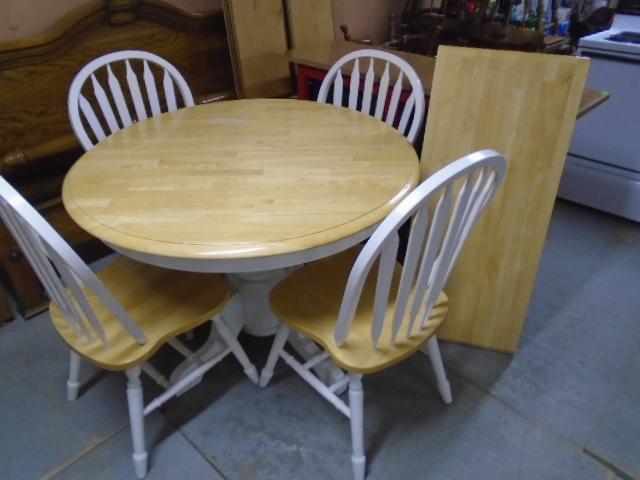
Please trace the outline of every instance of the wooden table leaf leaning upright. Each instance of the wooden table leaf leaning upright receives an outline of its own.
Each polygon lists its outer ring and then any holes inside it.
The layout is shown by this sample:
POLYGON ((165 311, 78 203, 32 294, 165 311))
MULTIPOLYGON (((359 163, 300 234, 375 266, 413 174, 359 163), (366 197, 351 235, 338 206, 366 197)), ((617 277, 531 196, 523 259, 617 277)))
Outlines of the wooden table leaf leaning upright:
POLYGON ((507 176, 501 191, 473 231, 448 282, 447 291, 451 304, 447 319, 439 332, 440 338, 511 352, 517 348, 534 284, 550 218, 589 68, 589 59, 555 55, 449 47, 439 47, 422 156, 422 177, 426 178, 454 158, 482 148, 499 150, 508 160, 507 176))
MULTIPOLYGON (((84 229, 123 254, 143 262, 179 270, 226 273, 237 293, 223 314, 237 333, 243 327, 250 333, 264 336, 275 332, 276 323, 267 301, 271 285, 285 275, 284 269, 334 254, 362 241, 417 183, 420 165, 412 146, 397 130, 367 115, 336 106, 293 100, 262 100, 231 101, 193 107, 157 116, 111 135, 80 159, 65 178, 62 201, 72 218, 84 229)), ((213 348, 216 338, 212 338, 204 348, 213 348)))

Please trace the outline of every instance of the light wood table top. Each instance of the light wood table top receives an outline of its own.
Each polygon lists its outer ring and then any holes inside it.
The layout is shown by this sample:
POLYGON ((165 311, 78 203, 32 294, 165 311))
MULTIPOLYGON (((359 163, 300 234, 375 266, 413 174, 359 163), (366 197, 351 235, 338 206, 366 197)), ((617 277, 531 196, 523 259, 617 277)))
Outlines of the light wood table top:
MULTIPOLYGON (((315 258, 325 256, 316 249, 329 245, 336 246, 330 254, 363 239, 417 183, 419 178, 418 159, 411 144, 395 129, 365 114, 334 106, 295 100, 257 99, 215 103, 164 114, 136 124, 109 137, 79 159, 67 175, 63 187, 63 202, 70 215, 82 228, 120 251, 157 257, 197 260, 224 260, 253 259, 316 251, 315 258)), ((286 262, 274 263, 273 268, 297 263, 290 259, 286 262)))
MULTIPOLYGON (((287 51, 284 57, 293 63, 328 70, 335 62, 347 53, 367 48, 374 48, 392 53, 402 58, 410 64, 416 71, 423 84, 425 94, 429 94, 432 88, 435 66, 435 57, 405 52, 378 46, 372 46, 343 41, 336 41, 304 45, 287 51)), ((577 115, 578 118, 589 112, 609 98, 609 93, 600 90, 584 89, 577 115)))

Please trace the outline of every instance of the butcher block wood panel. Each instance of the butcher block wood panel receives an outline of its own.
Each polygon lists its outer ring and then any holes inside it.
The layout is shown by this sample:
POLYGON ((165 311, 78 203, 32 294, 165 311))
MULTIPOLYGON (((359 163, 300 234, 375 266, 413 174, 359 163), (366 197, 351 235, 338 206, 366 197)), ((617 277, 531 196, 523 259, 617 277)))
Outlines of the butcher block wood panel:
POLYGON ((284 6, 283 0, 222 0, 230 47, 237 98, 253 98, 283 96, 291 93, 291 85, 289 64, 281 56, 287 49, 287 39, 284 6))
POLYGON ((551 214, 589 68, 589 59, 565 56, 453 47, 439 47, 421 162, 423 179, 455 159, 476 150, 491 148, 503 154, 508 162, 506 181, 492 204, 472 232, 446 288, 450 301, 449 312, 438 333, 442 339, 513 353, 517 348, 534 284, 551 214))
MULTIPOLYGON (((42 35, 0 45, 0 172, 35 205, 75 248, 86 253, 87 260, 104 254, 105 248, 73 223, 64 210, 60 200, 62 179, 69 168, 83 151, 71 130, 67 110, 67 93, 73 78, 86 63, 105 53, 127 49, 146 50, 164 57, 178 68, 188 81, 197 101, 204 102, 233 96, 233 76, 223 16, 219 10, 192 15, 159 0, 93 0, 85 3, 62 18, 49 31, 42 35)), ((35 276, 7 232, 0 232, 0 264, 10 280, 10 288, 22 313, 31 315, 46 307, 42 290, 35 276)), ((4 319, 0 308, 0 322, 4 319)))

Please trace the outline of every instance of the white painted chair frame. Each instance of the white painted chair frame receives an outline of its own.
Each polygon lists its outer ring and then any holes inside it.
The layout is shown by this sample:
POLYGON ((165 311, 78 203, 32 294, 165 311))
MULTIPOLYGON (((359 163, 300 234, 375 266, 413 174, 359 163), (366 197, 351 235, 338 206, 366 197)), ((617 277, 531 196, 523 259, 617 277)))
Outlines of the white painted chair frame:
MULTIPOLYGON (((62 313, 64 320, 77 336, 83 337, 89 341, 100 341, 104 348, 110 348, 103 328, 84 292, 90 289, 113 314, 124 330, 139 344, 147 343, 145 335, 100 280, 64 240, 26 200, 0 176, 0 215, 42 283, 48 295, 62 313)), ((172 383, 148 362, 125 370, 128 379, 127 393, 133 443, 133 459, 137 477, 144 478, 147 470, 147 454, 144 436, 144 416, 150 413, 174 396, 181 393, 188 385, 201 376, 231 352, 242 365, 246 374, 254 383, 258 383, 257 371, 220 315, 212 319, 213 325, 226 344, 225 348, 214 357, 204 362, 175 337, 167 343, 198 367, 187 375, 172 383), (139 377, 142 370, 166 390, 145 407, 139 377)), ((77 397, 79 386, 80 355, 71 350, 69 376, 67 383, 67 395, 70 402, 77 397)))
POLYGON ((95 59, 82 68, 72 82, 68 96, 68 110, 72 127, 83 148, 88 152, 96 144, 107 137, 103 127, 106 123, 111 134, 134 123, 162 113, 154 75, 148 63, 154 64, 163 70, 162 86, 168 111, 172 112, 178 109, 175 85, 180 93, 185 107, 194 106, 193 96, 185 79, 175 67, 162 58, 149 52, 129 50, 107 54, 95 59), (135 117, 129 110, 122 88, 111 67, 116 62, 124 62, 128 89, 135 111, 135 117), (138 78, 131 65, 131 60, 140 60, 143 64, 143 79, 147 99, 151 112, 147 110, 138 78), (83 86, 90 79, 103 122, 98 117, 94 108, 82 93, 83 86), (105 68, 107 73, 107 91, 99 82, 95 74, 100 68, 105 68), (95 138, 95 142, 90 138, 83 122, 83 117, 95 138))
MULTIPOLYGON (((345 343, 366 280, 375 262, 379 259, 379 264, 371 328, 371 348, 376 349, 386 322, 392 321, 392 340, 394 345, 402 325, 406 322, 406 336, 411 339, 418 331, 428 328, 428 320, 435 302, 442 290, 468 235, 476 221, 493 197, 504 178, 506 170, 506 159, 493 150, 483 150, 468 155, 446 166, 427 179, 402 201, 377 228, 358 256, 349 276, 336 324, 335 340, 338 347, 345 343), (385 318, 399 243, 398 229, 411 218, 411 228, 398 289, 393 318, 385 318), (431 205, 437 198, 437 203, 431 219, 431 205), (462 184, 456 194, 454 184, 462 184)), ((351 421, 352 449, 352 462, 354 478, 360 480, 365 477, 365 461, 363 437, 363 392, 361 380, 362 374, 350 373, 328 387, 310 372, 311 368, 329 357, 329 353, 325 351, 302 364, 283 349, 291 331, 288 326, 282 325, 277 333, 269 356, 260 378, 260 387, 269 383, 279 356, 307 382, 351 421), (349 403, 345 403, 335 392, 349 384, 349 403)), ((427 349, 443 400, 448 404, 452 401, 451 391, 443 365, 435 333, 427 340, 427 349)))
POLYGON ((393 86, 384 121, 390 125, 394 124, 398 112, 404 77, 408 80, 411 86, 411 92, 405 104, 401 114, 397 129, 413 143, 424 119, 425 107, 424 92, 421 80, 411 65, 401 58, 391 53, 373 49, 363 49, 349 53, 338 60, 327 73, 321 84, 317 101, 321 103, 327 103, 327 99, 331 86, 333 86, 333 96, 332 103, 337 106, 342 106, 344 83, 342 75, 342 70, 348 63, 353 62, 349 86, 348 108, 357 111, 361 80, 360 59, 369 59, 369 65, 365 77, 360 111, 370 115, 374 91, 375 75, 374 66, 376 59, 386 62, 383 74, 380 78, 376 104, 372 116, 383 121, 391 79, 390 64, 396 66, 399 70, 398 76, 393 86), (413 118, 410 125, 408 124, 413 111, 413 118))

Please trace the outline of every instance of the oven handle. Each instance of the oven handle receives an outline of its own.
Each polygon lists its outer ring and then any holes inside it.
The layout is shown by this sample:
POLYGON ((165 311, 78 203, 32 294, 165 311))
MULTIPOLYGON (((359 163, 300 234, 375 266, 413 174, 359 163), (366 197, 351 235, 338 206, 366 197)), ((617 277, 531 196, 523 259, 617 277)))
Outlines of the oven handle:
POLYGON ((640 63, 640 56, 632 54, 613 52, 609 51, 605 52, 595 50, 591 50, 584 48, 578 50, 578 56, 585 56, 589 58, 598 58, 607 60, 619 59, 617 60, 629 61, 635 63, 640 63))

